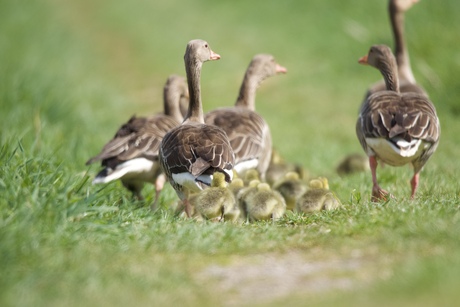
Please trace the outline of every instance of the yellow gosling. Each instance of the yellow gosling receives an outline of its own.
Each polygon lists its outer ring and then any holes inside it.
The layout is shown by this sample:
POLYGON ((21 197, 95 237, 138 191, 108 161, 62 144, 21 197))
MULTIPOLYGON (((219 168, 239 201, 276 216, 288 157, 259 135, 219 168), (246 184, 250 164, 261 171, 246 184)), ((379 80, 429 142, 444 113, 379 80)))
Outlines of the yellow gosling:
POLYGON ((294 210, 295 208, 297 199, 307 191, 307 184, 302 180, 297 172, 292 171, 286 173, 278 182, 273 185, 273 189, 277 191, 282 195, 285 200, 286 204, 286 210, 294 210))
POLYGON ((251 193, 247 193, 243 199, 243 203, 247 213, 248 218, 250 221, 265 220, 271 220, 275 221, 283 216, 286 210, 286 204, 282 196, 277 191, 273 191, 267 183, 259 183, 256 188, 251 193))
POLYGON ((324 210, 332 210, 337 208, 341 206, 341 202, 335 195, 332 191, 329 190, 329 186, 327 178, 321 177, 320 178, 311 180, 309 184, 310 189, 305 192, 296 202, 296 210, 299 212, 309 213, 324 210))
POLYGON ((215 172, 213 176, 212 182, 210 187, 196 194, 190 201, 198 214, 206 219, 219 221, 222 220, 226 220, 235 221, 240 214, 239 209, 236 205, 235 197, 231 190, 228 189, 224 174, 220 172, 215 172))

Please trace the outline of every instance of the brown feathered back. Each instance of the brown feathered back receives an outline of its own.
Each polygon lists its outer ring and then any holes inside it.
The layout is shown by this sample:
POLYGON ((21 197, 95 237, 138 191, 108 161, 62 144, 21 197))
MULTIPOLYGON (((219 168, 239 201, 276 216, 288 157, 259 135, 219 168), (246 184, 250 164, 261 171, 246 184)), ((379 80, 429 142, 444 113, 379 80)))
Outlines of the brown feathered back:
POLYGON ((196 178, 201 175, 206 174, 212 174, 217 171, 225 173, 227 183, 232 181, 228 174, 232 169, 234 164, 234 156, 232 148, 224 131, 217 127, 209 125, 199 124, 184 124, 179 127, 170 131, 163 139, 160 150, 161 164, 166 175, 176 191, 181 190, 181 188, 172 178, 173 174, 189 173, 196 178))
POLYGON ((362 131, 363 137, 375 137, 392 138, 399 136, 408 141, 414 139, 421 139, 434 144, 439 138, 439 126, 435 108, 431 102, 423 95, 416 93, 405 93, 401 94, 390 91, 383 91, 372 95, 362 107, 360 112, 359 121, 362 131))
POLYGON ((85 164, 90 164, 98 161, 102 161, 102 166, 110 166, 109 160, 115 159, 119 162, 126 161, 135 158, 143 157, 152 160, 157 160, 159 147, 162 139, 167 132, 180 124, 171 117, 162 114, 147 118, 138 118, 134 116, 125 124, 120 128, 112 140, 106 144, 98 155, 88 160, 85 164))
POLYGON ((271 136, 269 128, 264 119, 258 113, 241 108, 221 108, 210 113, 204 118, 207 124, 218 126, 228 133, 230 142, 235 154, 235 164, 248 160, 255 159, 259 159, 259 165, 257 168, 259 172, 264 174, 268 166, 270 160, 272 144, 271 136))

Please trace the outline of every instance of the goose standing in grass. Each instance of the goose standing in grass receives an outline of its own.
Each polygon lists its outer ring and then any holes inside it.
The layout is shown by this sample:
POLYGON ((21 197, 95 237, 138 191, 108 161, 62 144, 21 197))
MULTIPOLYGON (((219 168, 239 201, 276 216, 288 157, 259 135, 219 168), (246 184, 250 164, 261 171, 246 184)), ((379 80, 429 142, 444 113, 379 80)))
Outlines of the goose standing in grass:
POLYGON ((236 198, 231 190, 227 188, 227 184, 224 173, 215 172, 212 179, 211 187, 205 189, 193 196, 193 201, 191 198, 190 202, 196 212, 206 219, 219 221, 223 220, 228 221, 236 221, 240 214, 240 210, 236 202, 236 198))
POLYGON ((246 216, 250 221, 267 220, 271 220, 275 221, 283 216, 286 210, 286 203, 280 193, 271 189, 268 183, 258 183, 253 189, 242 196, 242 202, 246 216))
POLYGON ((323 177, 319 177, 321 178, 314 179, 309 182, 309 188, 302 196, 297 199, 296 204, 296 211, 300 212, 307 213, 315 212, 323 210, 332 210, 337 208, 342 205, 339 200, 334 193, 329 190, 329 186, 327 178, 323 177))
POLYGON ((143 199, 141 192, 145 182, 149 182, 155 185, 156 192, 154 205, 155 205, 165 180, 162 174, 158 160, 159 145, 164 135, 173 128, 179 125, 183 118, 179 106, 180 102, 184 100, 188 100, 188 90, 185 78, 175 75, 171 75, 168 79, 164 87, 164 114, 160 114, 150 117, 137 117, 133 116, 128 122, 122 125, 113 138, 105 145, 100 153, 86 162, 87 165, 95 162, 100 161, 104 169, 99 172, 93 181, 93 184, 106 183, 119 179, 125 187, 133 193, 133 195, 139 199, 143 199))
POLYGON ((192 40, 187 45, 184 59, 190 98, 188 113, 182 124, 168 132, 164 137, 160 146, 160 160, 162 168, 168 180, 184 204, 186 214, 190 218, 190 204, 188 198, 190 193, 195 193, 210 186, 214 172, 224 173, 226 182, 231 182, 233 176, 234 154, 229 141, 225 132, 218 127, 204 124, 200 83, 202 64, 207 61, 220 59, 220 55, 213 52, 207 42, 202 40, 192 40))
MULTIPOLYGON (((411 68, 409 55, 404 35, 404 16, 406 11, 410 9, 413 5, 420 0, 389 0, 389 4, 388 8, 394 41, 394 52, 398 69, 400 92, 416 92, 428 96, 424 89, 417 85, 414 75, 411 68)), ((373 84, 366 94, 365 100, 373 93, 386 90, 386 85, 383 80, 373 84)))
POLYGON ((369 159, 373 183, 372 196, 373 200, 383 200, 387 198, 388 192, 384 190, 378 185, 376 171, 378 160, 393 166, 399 166, 411 163, 414 170, 414 174, 411 180, 411 198, 415 197, 419 181, 419 174, 422 168, 437 148, 440 135, 440 126, 434 105, 425 95, 417 93, 400 93, 396 61, 389 47, 382 45, 373 45, 368 54, 359 59, 359 63, 372 66, 378 69, 383 76, 386 84, 386 91, 377 92, 368 97, 362 106, 356 126, 357 135, 360 142, 369 159))
POLYGON ((246 171, 250 169, 257 169, 263 181, 270 161, 272 146, 272 141, 269 127, 265 120, 255 110, 255 98, 257 88, 263 80, 278 73, 287 73, 286 69, 275 62, 274 56, 266 54, 258 54, 253 58, 246 71, 235 106, 228 108, 220 108, 207 113, 205 117, 205 122, 210 125, 214 125, 223 129, 227 134, 235 154, 235 164, 234 168, 240 176, 246 171))

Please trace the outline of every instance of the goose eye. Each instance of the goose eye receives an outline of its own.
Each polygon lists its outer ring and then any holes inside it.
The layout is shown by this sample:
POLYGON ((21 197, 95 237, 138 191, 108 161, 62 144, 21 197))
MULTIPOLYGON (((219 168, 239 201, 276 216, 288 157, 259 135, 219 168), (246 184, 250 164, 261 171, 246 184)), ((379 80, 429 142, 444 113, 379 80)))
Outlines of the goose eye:
POLYGON ((206 45, 203 47, 208 48, 208 44, 204 44, 206 45))

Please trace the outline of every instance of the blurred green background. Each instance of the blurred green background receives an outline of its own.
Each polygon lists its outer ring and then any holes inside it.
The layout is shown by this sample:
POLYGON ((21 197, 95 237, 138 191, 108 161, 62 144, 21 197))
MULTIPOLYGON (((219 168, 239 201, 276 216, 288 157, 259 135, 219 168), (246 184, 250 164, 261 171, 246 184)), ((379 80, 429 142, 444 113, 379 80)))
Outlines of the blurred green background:
MULTIPOLYGON (((413 202, 408 200, 411 168, 385 168, 379 171, 380 182, 398 198, 379 207, 368 202, 371 185, 370 174, 360 174, 342 179, 335 174, 336 165, 346 154, 362 151, 355 135, 357 111, 367 87, 381 78, 377 70, 356 64, 373 43, 393 45, 387 11, 387 1, 337 0, 235 1, 60 0, 38 1, 0 0, 0 208, 1 212, 0 233, 0 302, 4 305, 122 305, 135 302, 140 305, 184 303, 191 305, 253 305, 238 289, 215 286, 213 279, 197 280, 195 273, 217 264, 230 266, 236 262, 254 262, 253 255, 275 254, 282 258, 294 252, 307 262, 354 258, 357 249, 362 266, 345 274, 354 285, 344 291, 317 291, 296 285, 291 291, 264 300, 256 297, 254 303, 289 303, 302 305, 307 298, 312 304, 434 305, 458 300, 460 264, 459 193, 460 117, 460 25, 458 18, 460 3, 456 0, 423 0, 406 13, 406 37, 415 78, 428 92, 437 109, 442 128, 441 144, 422 173, 419 197, 413 202), (133 202, 118 182, 104 187, 89 184, 98 168, 84 165, 132 114, 147 115, 161 111, 163 85, 170 73, 185 75, 183 56, 187 42, 196 38, 206 39, 222 59, 205 65, 201 76, 204 111, 234 103, 247 65, 255 53, 271 53, 289 72, 263 82, 257 94, 257 109, 270 125, 275 147, 289 161, 300 163, 314 176, 327 176, 333 189, 344 203, 344 210, 305 217, 292 215, 276 224, 232 225, 201 224, 174 218, 166 206, 176 198, 170 188, 163 197, 164 210, 152 215, 146 203, 133 202)), ((331 281, 338 273, 332 270, 323 274, 331 281)), ((153 188, 149 187, 143 191, 151 201, 153 188)))

